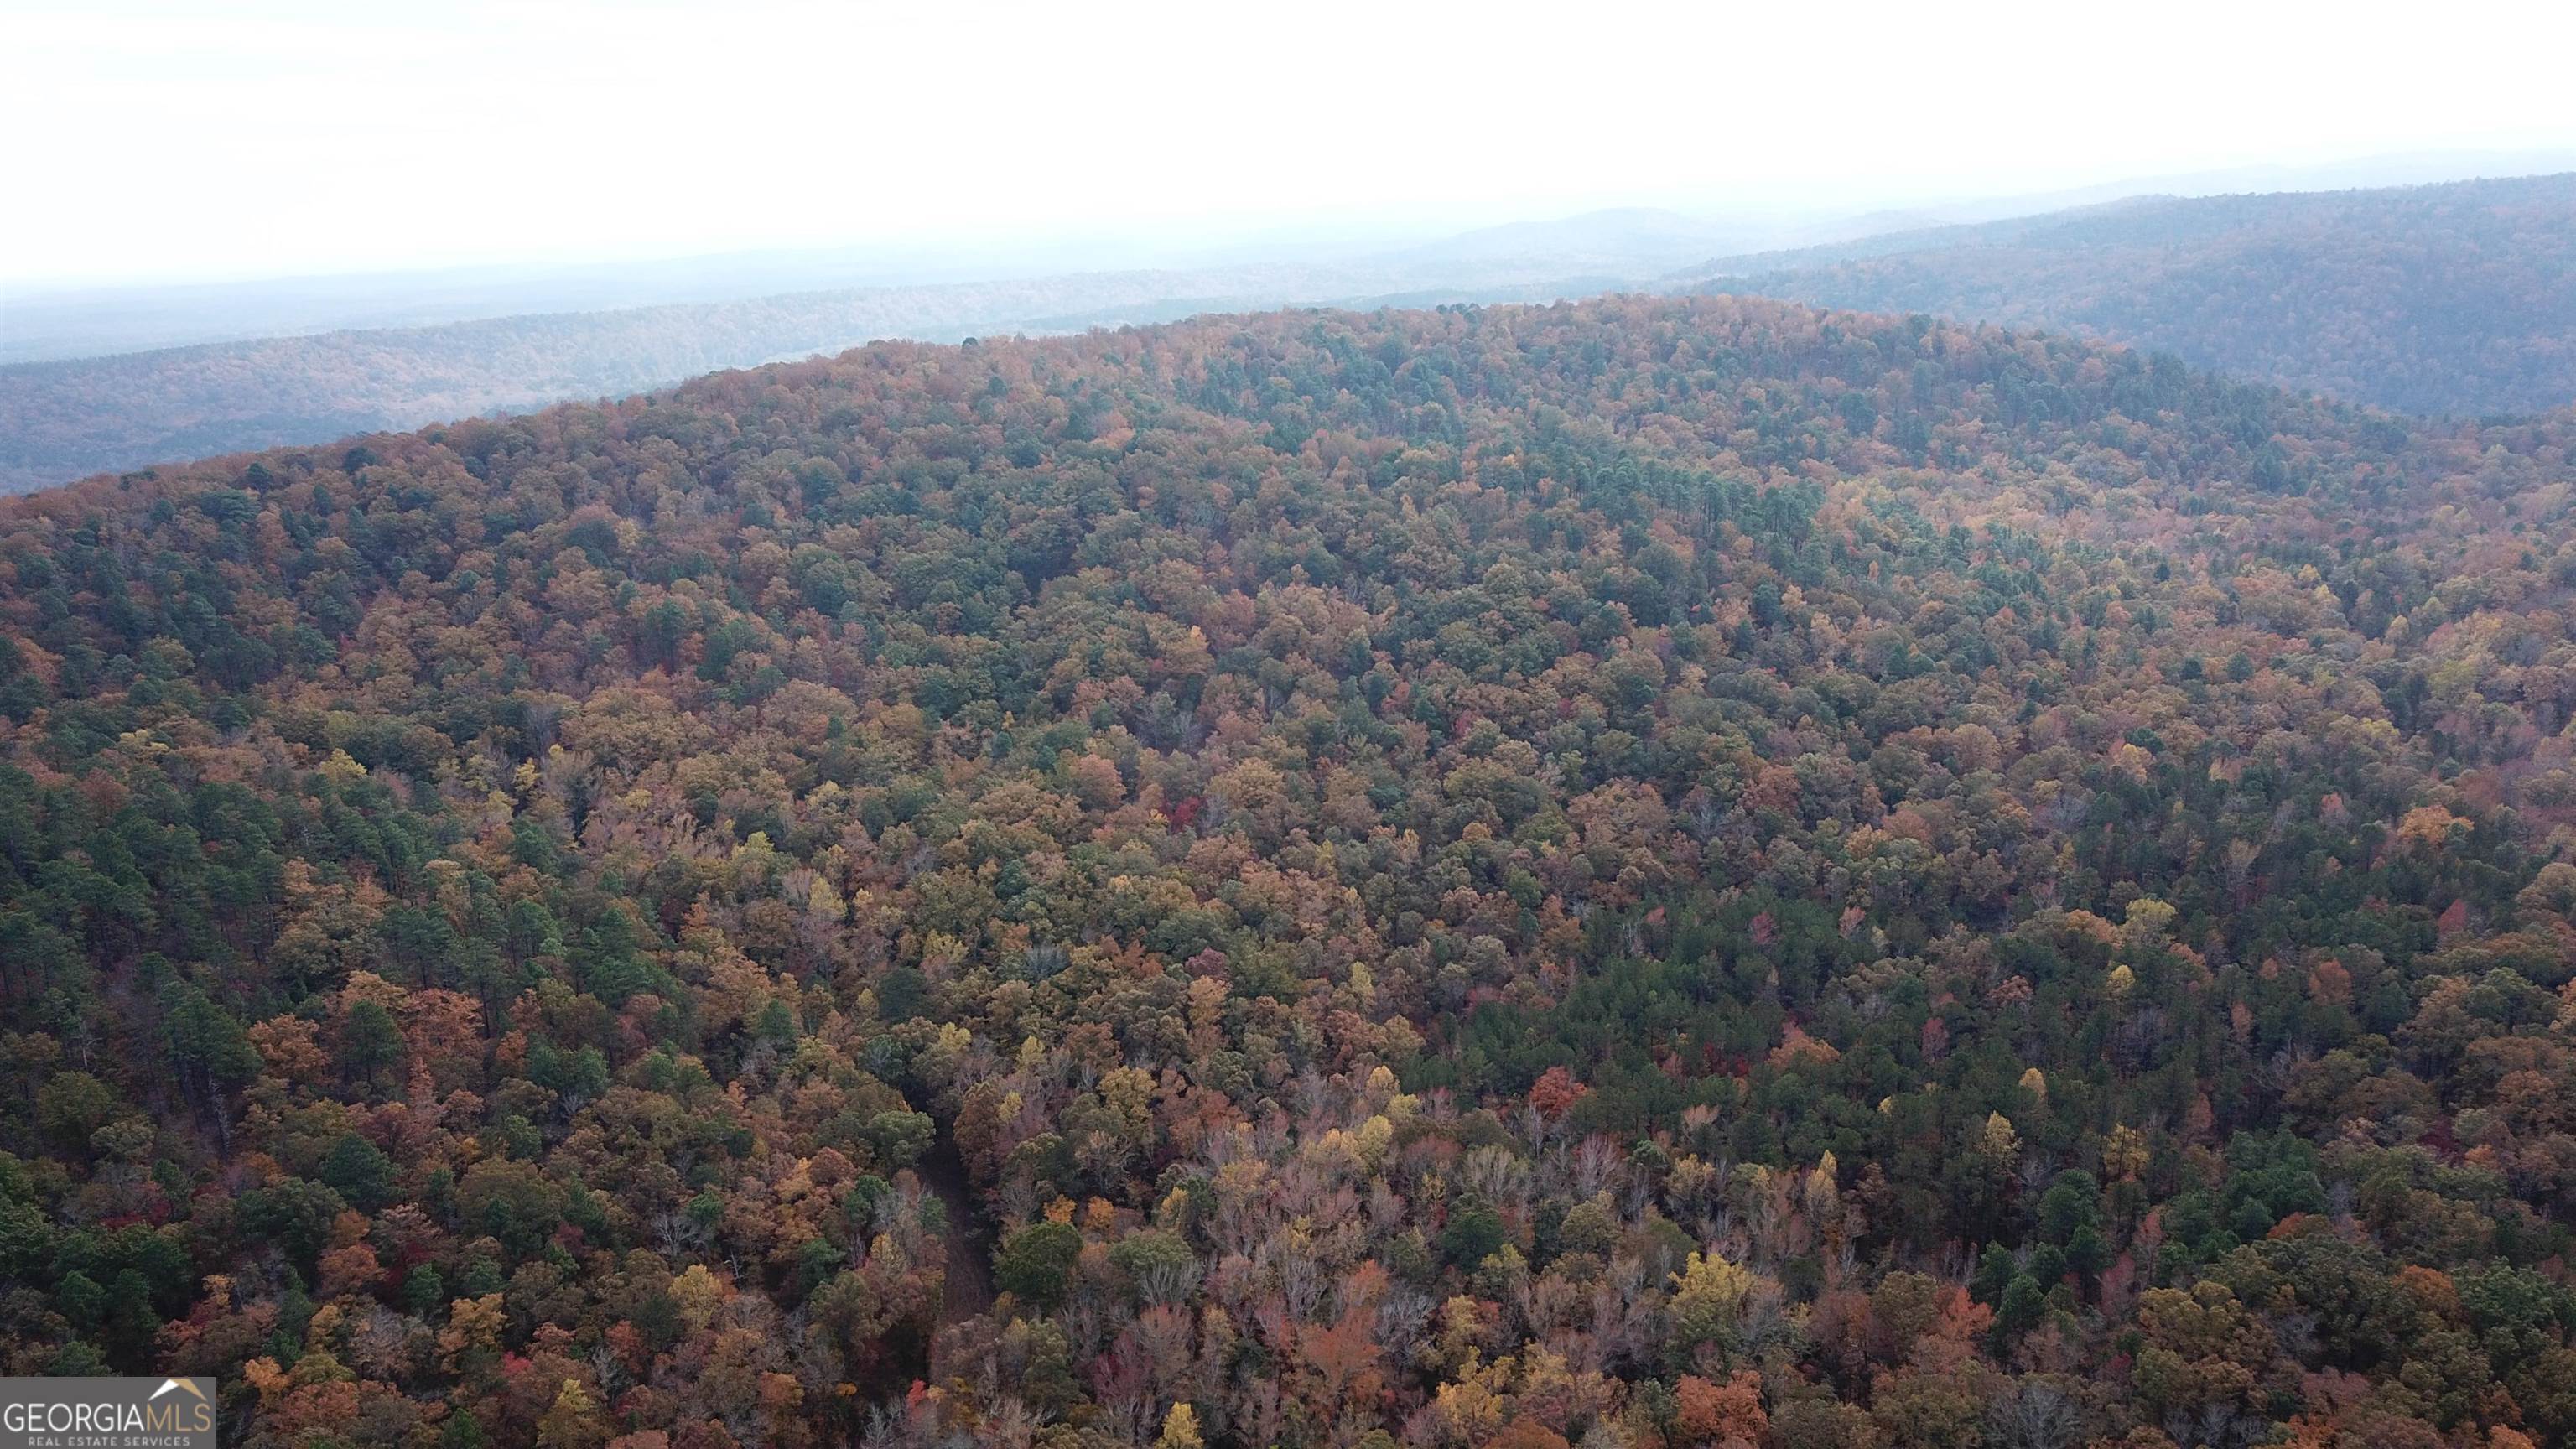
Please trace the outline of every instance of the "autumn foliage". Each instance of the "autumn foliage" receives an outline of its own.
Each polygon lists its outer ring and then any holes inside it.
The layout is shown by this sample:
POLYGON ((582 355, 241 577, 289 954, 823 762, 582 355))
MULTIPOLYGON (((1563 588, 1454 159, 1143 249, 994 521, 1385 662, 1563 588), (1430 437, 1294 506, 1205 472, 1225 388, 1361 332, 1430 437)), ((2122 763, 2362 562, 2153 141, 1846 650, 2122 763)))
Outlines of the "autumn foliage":
POLYGON ((0 528, 0 1372, 216 1374, 239 1443, 692 1449, 833 1444, 1087 1446, 2508 1446, 2576 1435, 2575 1194, 2575 424, 2412 427, 2086 343, 1757 303, 1617 300, 1580 306, 1242 317, 1044 342, 880 346, 629 401, 198 464, 14 501, 0 528))

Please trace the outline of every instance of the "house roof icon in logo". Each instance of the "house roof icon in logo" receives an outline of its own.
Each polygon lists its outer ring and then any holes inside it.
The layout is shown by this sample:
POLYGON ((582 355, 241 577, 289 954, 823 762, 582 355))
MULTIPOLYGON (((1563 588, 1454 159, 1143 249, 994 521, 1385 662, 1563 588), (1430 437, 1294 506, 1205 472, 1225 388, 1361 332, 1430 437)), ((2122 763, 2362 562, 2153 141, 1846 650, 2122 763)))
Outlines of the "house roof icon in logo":
POLYGON ((148 1403, 174 1391, 181 1391, 202 1401, 206 1402, 206 1396, 202 1390, 196 1386, 192 1379, 174 1378, 165 1378, 161 1385, 148 1397, 148 1403))

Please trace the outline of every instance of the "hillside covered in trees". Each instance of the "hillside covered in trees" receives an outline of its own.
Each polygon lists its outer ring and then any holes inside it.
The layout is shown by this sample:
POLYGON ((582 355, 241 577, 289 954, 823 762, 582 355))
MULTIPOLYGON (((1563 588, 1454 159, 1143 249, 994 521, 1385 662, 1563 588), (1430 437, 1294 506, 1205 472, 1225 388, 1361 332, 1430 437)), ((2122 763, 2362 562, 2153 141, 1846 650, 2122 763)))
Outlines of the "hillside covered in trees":
MULTIPOLYGON (((559 400, 624 396, 718 369, 831 352, 881 337, 911 335, 950 342, 981 331, 1041 330, 1050 318, 1073 325, 1249 278, 1142 273, 856 289, 600 311, 518 315, 411 328, 353 329, 0 366, 0 493, 22 492, 103 472, 201 456, 539 407, 559 400)), ((1263 279, 1295 301, 1335 296, 1328 278, 1274 276, 1263 279)))
POLYGON ((1547 301, 1651 282, 1710 246, 1768 245, 1783 232, 1848 236, 1849 225, 1727 226, 1649 211, 1614 211, 1468 233, 1391 250, 1175 267, 990 275, 863 285, 820 283, 836 269, 828 255, 774 271, 745 261, 704 284, 745 289, 772 275, 804 284, 639 304, 606 300, 675 287, 691 266, 625 267, 411 297, 397 277, 378 281, 388 315, 484 302, 492 311, 427 325, 295 325, 301 319, 329 319, 373 293, 353 280, 137 293, 126 308, 13 297, 0 354, 0 495, 104 473, 245 450, 633 394, 713 371, 826 354, 887 337, 950 342, 981 334, 1054 333, 1285 305, 1547 301), (128 329, 189 321, 257 332, 144 349, 113 345, 128 329), (88 350, 10 357, 16 343, 88 350))
POLYGON ((2576 405, 2576 173, 2378 190, 2135 200, 2030 218, 1880 236, 1859 243, 1714 261, 1690 273, 1698 287, 1843 307, 2047 328, 2172 352, 2196 365, 2410 413, 2461 416, 2531 413, 2576 405))
POLYGON ((214 1373, 242 1444, 681 1449, 824 1444, 1509 1449, 2302 1446, 2513 1449, 2576 1435, 2576 1053, 2575 419, 2415 426, 2070 339, 1705 298, 1355 315, 1298 312, 1004 345, 889 344, 632 399, 99 480, 0 508, 0 1373, 214 1373))

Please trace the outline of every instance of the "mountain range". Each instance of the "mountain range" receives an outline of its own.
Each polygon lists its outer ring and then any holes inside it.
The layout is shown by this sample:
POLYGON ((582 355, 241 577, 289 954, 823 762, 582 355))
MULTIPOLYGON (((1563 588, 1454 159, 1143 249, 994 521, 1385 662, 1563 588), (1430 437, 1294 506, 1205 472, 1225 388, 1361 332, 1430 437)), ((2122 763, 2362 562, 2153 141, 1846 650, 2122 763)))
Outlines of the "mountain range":
MULTIPOLYGON (((2197 365, 2405 412, 2467 416, 2534 412, 2576 401, 2576 173, 2348 192, 2135 198, 2020 215, 2067 197, 1956 203, 1799 222, 1705 220, 1650 208, 1610 211, 1393 246, 1242 244, 1187 266, 1028 275, 1022 252, 816 252, 560 270, 529 269, 12 299, 0 376, 0 492, 186 458, 633 393, 717 369, 828 353, 881 337, 942 340, 1169 321, 1206 313, 1324 304, 1361 308, 1570 298, 1618 290, 1717 288, 1838 306, 2044 327, 2174 353, 2197 365), (45 356, 168 337, 207 337, 191 345, 93 356, 45 356), (857 276, 911 279, 866 286, 812 284, 857 276)), ((2247 177, 2174 178, 2173 185, 2241 184, 2247 177)))
POLYGON ((2407 413, 2466 416, 2531 412, 2576 405, 2576 172, 2556 175, 2364 191, 2181 198, 2141 197, 2033 217, 1890 233, 1847 243, 1708 261, 1675 279, 1684 285, 1878 312, 1911 312, 2073 333, 2176 354, 2193 364, 2407 413))

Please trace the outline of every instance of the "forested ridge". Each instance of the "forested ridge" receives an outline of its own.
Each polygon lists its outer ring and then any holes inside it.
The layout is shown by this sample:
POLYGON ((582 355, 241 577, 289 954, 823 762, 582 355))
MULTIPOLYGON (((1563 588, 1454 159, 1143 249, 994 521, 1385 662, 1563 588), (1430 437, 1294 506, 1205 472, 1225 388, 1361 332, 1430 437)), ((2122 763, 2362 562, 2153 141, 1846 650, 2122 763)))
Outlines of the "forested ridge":
MULTIPOLYGON (((1539 253, 1453 260, 1440 256, 1335 266, 1291 263, 1067 274, 1023 279, 839 288, 714 301, 512 315, 421 326, 350 329, 213 342, 117 354, 0 364, 0 495, 219 452, 322 442, 355 432, 400 428, 658 389, 706 372, 832 352, 884 337, 952 341, 979 334, 1064 332, 1287 304, 1335 304, 1421 290, 1430 302, 1551 300, 1601 291, 1613 283, 1574 266, 1596 258, 1539 253)), ((1640 281, 1669 267, 1668 256, 1650 266, 1630 259, 1623 276, 1640 281)))
POLYGON ((2525 1446, 2576 1435, 2574 1137, 2576 419, 2413 424, 2067 338, 1716 297, 1563 306, 1257 315, 1034 342, 883 345, 620 401, 101 479, 0 507, 0 1373, 213 1373, 237 1443, 672 1449, 811 1445, 1548 1446, 2525 1446), (953 1239, 993 1240, 990 1308, 942 1281, 953 1239), (959 1223, 923 1175, 954 1152, 980 1222, 959 1223))
POLYGON ((1709 287, 1829 305, 2063 330, 2176 354, 2195 365, 2401 411, 2460 417, 2535 412, 2576 406, 2576 173, 2358 191, 2136 199, 2029 218, 1879 237, 1845 245, 1727 259, 1698 269, 1709 287))
POLYGON ((861 289, 587 312, 519 315, 419 327, 343 330, 0 366, 0 492, 20 492, 85 476, 213 453, 333 438, 347 433, 539 407, 567 398, 618 397, 717 369, 843 348, 880 336, 909 332, 950 340, 983 330, 1010 330, 1033 312, 1152 303, 1174 283, 1157 273, 1132 273, 1030 282, 861 289))

